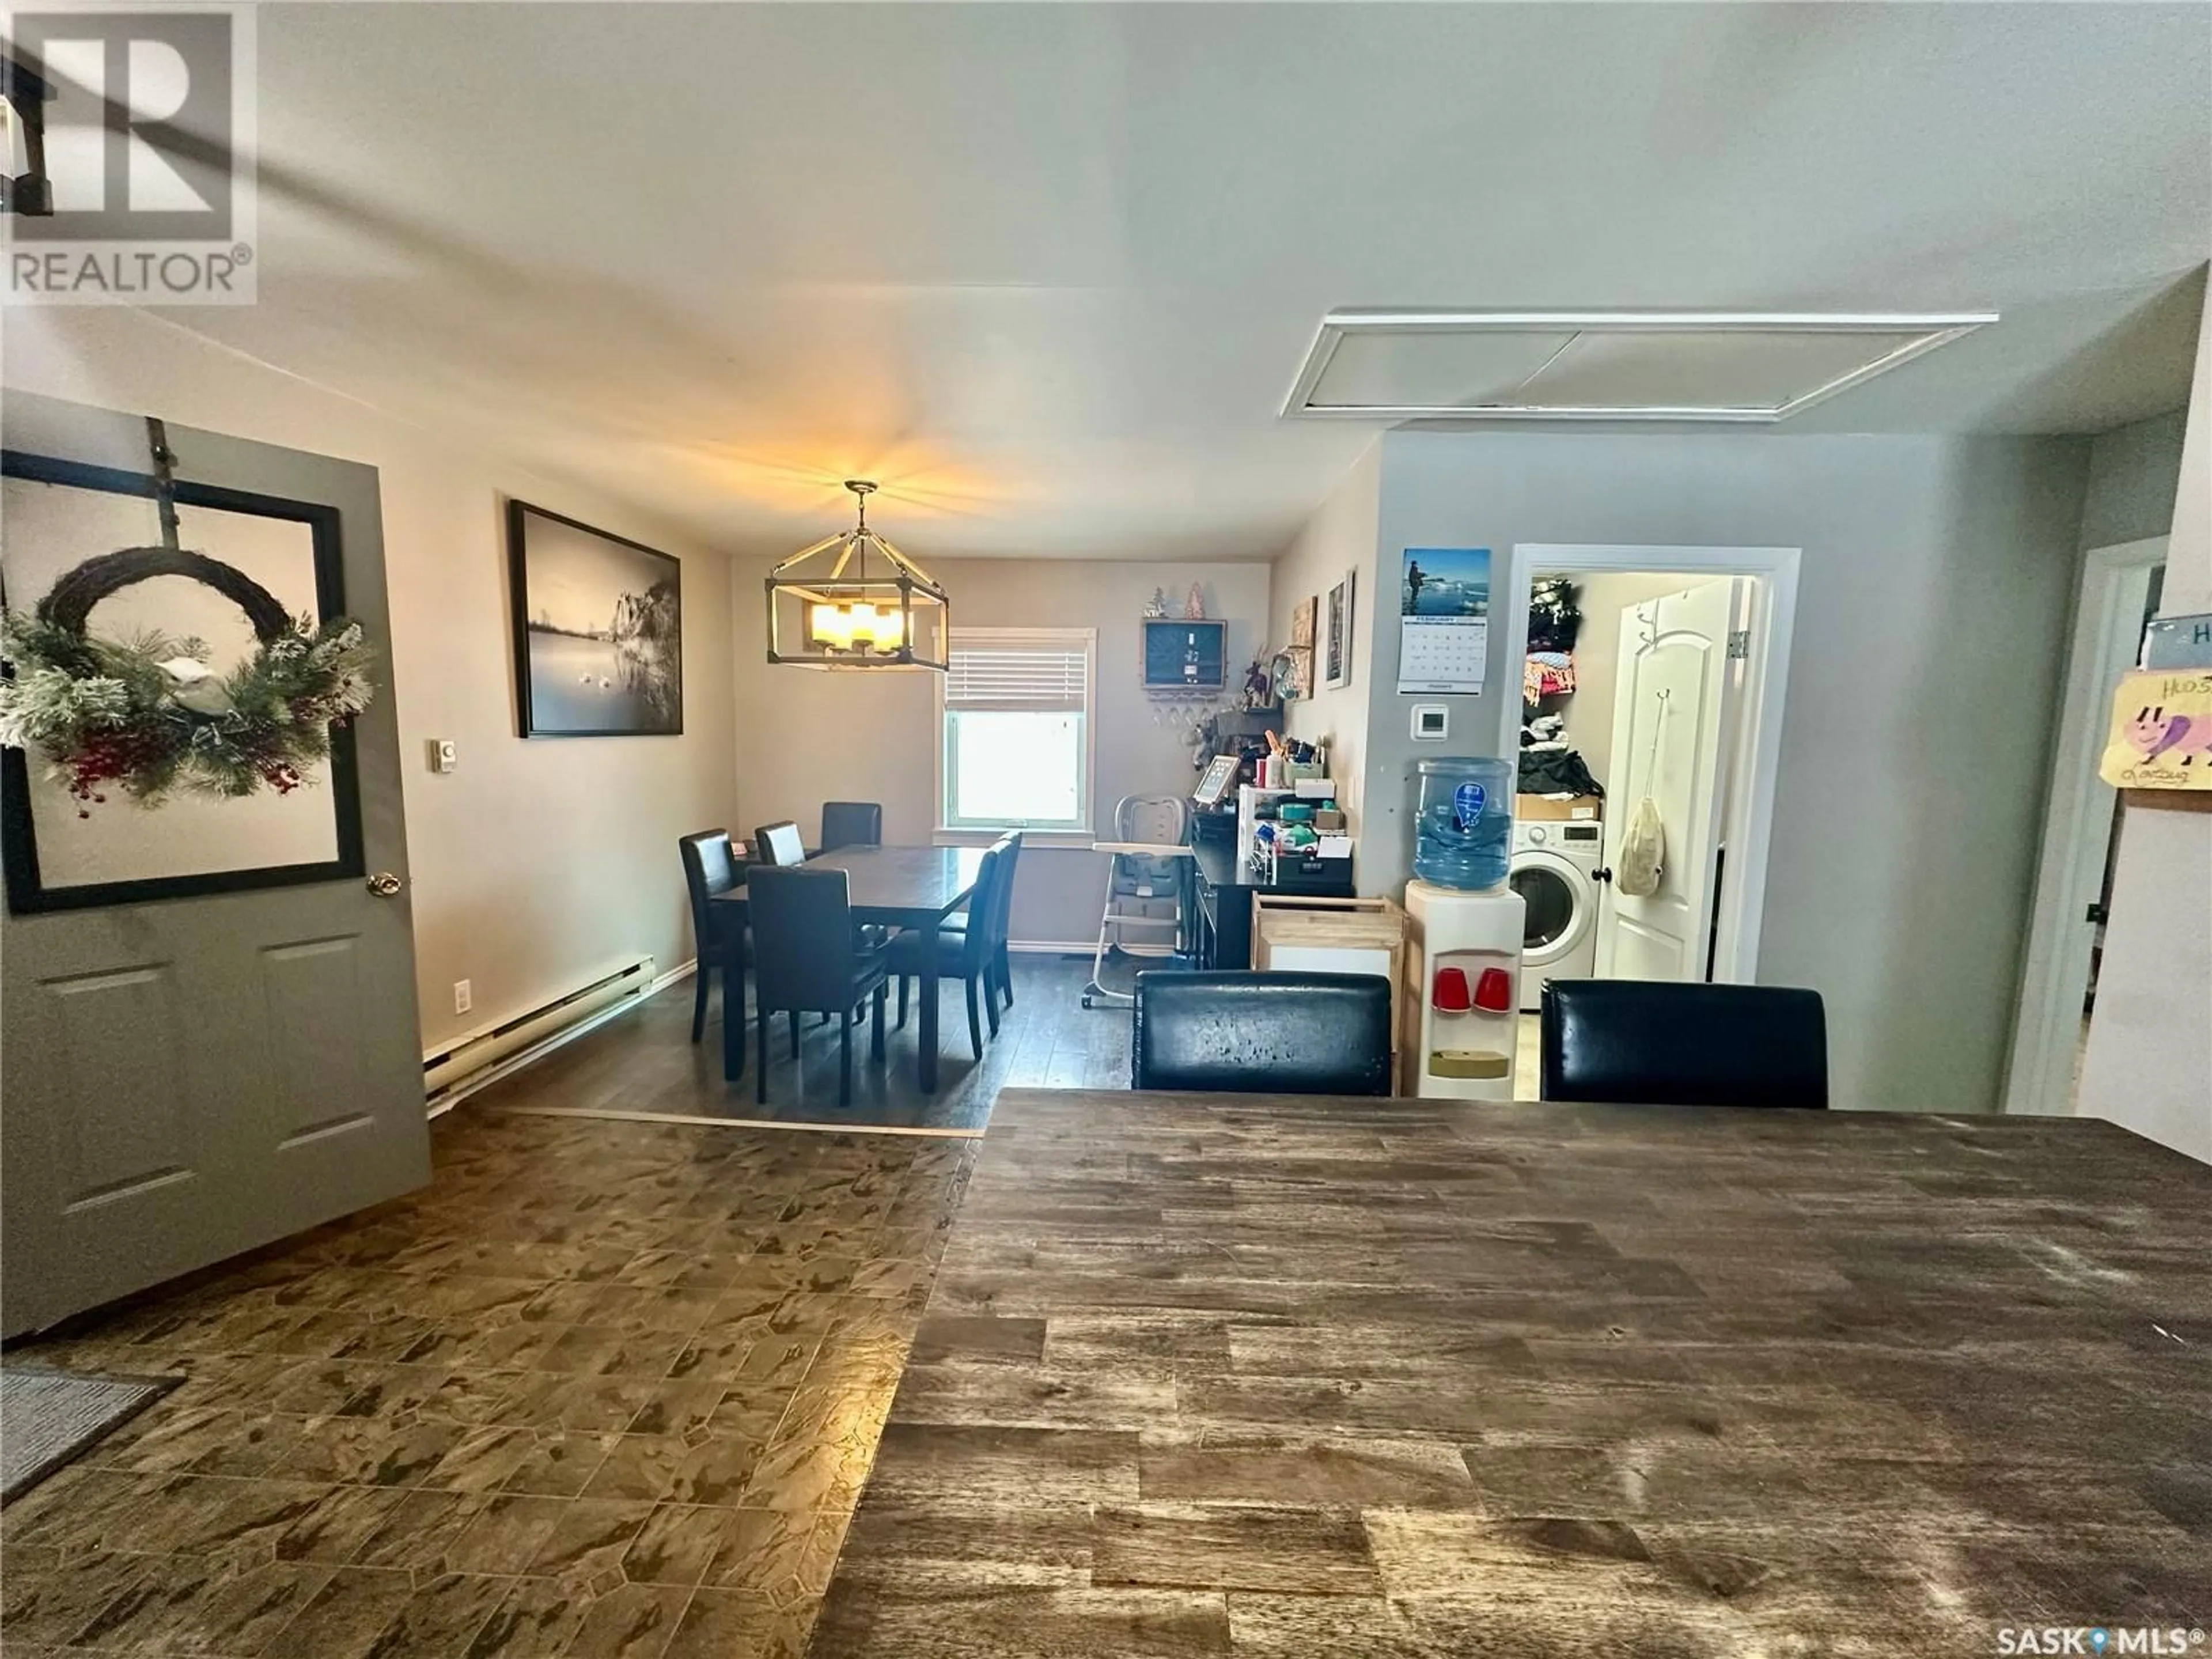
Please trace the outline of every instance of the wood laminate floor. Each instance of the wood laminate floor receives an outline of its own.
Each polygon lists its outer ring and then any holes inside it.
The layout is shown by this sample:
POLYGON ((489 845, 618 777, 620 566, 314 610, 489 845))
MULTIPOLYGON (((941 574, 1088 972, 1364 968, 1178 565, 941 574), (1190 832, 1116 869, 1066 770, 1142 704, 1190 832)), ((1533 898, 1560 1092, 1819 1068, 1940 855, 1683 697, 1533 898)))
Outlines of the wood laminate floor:
MULTIPOLYGON (((428 1189, 9 1352, 27 1363, 189 1379, 123 1431, 0 1512, 0 1646, 11 1659, 184 1654, 232 1659, 785 1659, 801 1649, 859 1492, 976 1142, 535 1116, 471 1103, 433 1127, 436 1175, 428 1189)), ((530 1098, 526 1073, 506 1097, 530 1098)))
POLYGON ((2187 1637, 2212 1617, 2212 1170, 2106 1124, 2077 1120, 1024 1091, 1000 1097, 814 1638, 818 1659, 1024 1659, 1038 1655, 1266 1656, 1272 1659, 1854 1659, 1998 1654, 2007 1628, 2157 1627, 2172 1655, 2208 1651, 2187 1637))
MULTIPOLYGON (((471 1107, 595 1113, 617 1112, 867 1126, 980 1130, 1001 1087, 1127 1088, 1129 1077, 1130 1018, 1127 1006, 1082 1007, 1081 989, 1090 975, 1090 959, 1024 953, 1012 957, 1016 1000, 978 1062, 970 1054, 962 987, 955 981, 942 985, 940 1085, 933 1097, 921 1095, 914 1079, 917 1019, 888 1036, 885 1063, 869 1062, 865 1033, 856 1029, 853 1103, 839 1107, 837 1030, 803 1020, 799 1057, 792 1059, 785 1021, 775 1022, 769 1054, 767 1104, 755 1101, 756 1044, 742 1078, 726 1084, 720 1073, 719 991, 701 1044, 688 1042, 694 983, 687 979, 476 1096, 471 1107)), ((1125 988, 1133 979, 1133 963, 1110 964, 1109 982, 1125 988)))

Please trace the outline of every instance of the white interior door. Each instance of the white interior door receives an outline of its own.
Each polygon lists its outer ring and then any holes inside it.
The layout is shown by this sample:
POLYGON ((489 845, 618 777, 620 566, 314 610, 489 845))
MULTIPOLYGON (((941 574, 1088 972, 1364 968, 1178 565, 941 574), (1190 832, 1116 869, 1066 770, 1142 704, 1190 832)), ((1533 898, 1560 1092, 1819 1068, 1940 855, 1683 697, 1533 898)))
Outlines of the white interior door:
POLYGON ((1730 633, 1747 629, 1750 582, 1741 577, 1711 581, 1632 607, 1621 613, 1611 759, 1606 786, 1606 861, 1617 875, 1600 902, 1595 972, 1601 977, 1674 981, 1705 979, 1717 889, 1717 871, 1726 790, 1727 748, 1739 682, 1727 652, 1730 633), (1658 890, 1644 897, 1621 895, 1617 880, 1623 839, 1639 802, 1648 796, 1656 802, 1664 830, 1665 848, 1658 890))

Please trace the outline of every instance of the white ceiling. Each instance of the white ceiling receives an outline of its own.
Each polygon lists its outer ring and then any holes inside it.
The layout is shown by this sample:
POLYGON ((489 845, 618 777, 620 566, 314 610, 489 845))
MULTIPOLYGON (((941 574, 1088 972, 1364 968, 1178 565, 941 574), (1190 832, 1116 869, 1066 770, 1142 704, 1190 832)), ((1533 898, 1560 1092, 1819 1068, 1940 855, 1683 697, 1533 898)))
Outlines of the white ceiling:
POLYGON ((264 197, 258 307, 174 312, 177 321, 297 373, 608 490, 731 549, 787 550, 840 526, 848 475, 884 480, 871 520, 915 554, 1264 558, 1278 549, 1374 433, 1361 425, 1277 417, 1320 317, 1333 307, 2000 310, 2005 320, 1793 419, 1782 431, 2094 430, 2184 402, 2197 302, 2189 274, 2212 250, 2212 12, 2203 5, 472 5, 266 4, 258 9, 264 197))

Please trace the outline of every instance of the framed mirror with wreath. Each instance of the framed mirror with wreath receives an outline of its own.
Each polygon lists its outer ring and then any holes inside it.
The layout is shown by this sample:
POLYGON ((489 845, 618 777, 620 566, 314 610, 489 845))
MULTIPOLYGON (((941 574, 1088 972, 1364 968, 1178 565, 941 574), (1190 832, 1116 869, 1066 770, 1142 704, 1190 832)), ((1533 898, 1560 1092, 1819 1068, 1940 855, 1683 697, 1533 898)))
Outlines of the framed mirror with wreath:
POLYGON ((0 452, 0 852, 9 909, 20 915, 359 878, 365 874, 359 779, 350 720, 370 700, 372 650, 346 616, 337 509, 173 477, 161 423, 148 422, 149 470, 143 473, 13 450, 0 452))

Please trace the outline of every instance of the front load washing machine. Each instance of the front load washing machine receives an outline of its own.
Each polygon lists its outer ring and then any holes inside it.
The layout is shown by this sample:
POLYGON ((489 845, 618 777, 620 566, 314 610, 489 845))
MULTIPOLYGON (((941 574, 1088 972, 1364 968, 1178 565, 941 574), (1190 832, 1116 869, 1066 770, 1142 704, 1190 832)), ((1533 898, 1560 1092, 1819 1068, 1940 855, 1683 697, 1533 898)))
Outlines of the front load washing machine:
POLYGON ((1520 988, 1522 1012, 1537 1011, 1542 986, 1550 978, 1586 978, 1595 970, 1598 902, 1602 884, 1603 827, 1595 820, 1516 822, 1510 881, 1526 902, 1526 922, 1520 988))

